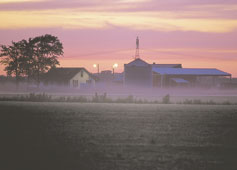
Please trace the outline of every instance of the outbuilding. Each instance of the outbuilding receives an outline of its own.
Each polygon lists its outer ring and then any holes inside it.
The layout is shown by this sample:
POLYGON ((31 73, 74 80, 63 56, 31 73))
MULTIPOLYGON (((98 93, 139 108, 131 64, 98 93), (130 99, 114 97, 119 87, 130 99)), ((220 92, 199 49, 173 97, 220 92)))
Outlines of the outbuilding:
POLYGON ((48 85, 52 85, 63 86, 67 87, 76 88, 89 87, 94 86, 95 82, 94 76, 90 73, 84 68, 83 67, 71 68, 65 68, 61 67, 63 68, 53 68, 47 72, 44 76, 44 83, 48 85))
POLYGON ((228 73, 215 68, 182 68, 182 64, 149 64, 140 58, 136 58, 136 59, 129 63, 124 65, 124 85, 127 86, 153 87, 162 87, 160 88, 167 87, 179 86, 192 87, 210 87, 217 86, 220 78, 227 77, 231 78, 231 74, 228 73))
POLYGON ((229 77, 231 80, 231 74, 225 72, 217 69, 215 68, 161 68, 153 67, 152 72, 153 70, 153 79, 157 81, 154 81, 153 86, 158 87, 164 87, 177 86, 181 85, 193 87, 210 87, 217 86, 218 82, 219 82, 219 78, 224 77, 229 77))

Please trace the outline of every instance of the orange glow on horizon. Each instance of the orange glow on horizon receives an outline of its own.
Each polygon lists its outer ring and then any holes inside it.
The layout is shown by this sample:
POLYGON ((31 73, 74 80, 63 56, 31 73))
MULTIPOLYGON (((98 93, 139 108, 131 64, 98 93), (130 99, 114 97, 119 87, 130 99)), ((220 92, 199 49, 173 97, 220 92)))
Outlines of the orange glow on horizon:
MULTIPOLYGON (((229 61, 225 60, 226 61, 220 60, 215 60, 215 62, 214 63, 212 59, 191 60, 183 59, 173 60, 175 59, 150 59, 146 57, 142 58, 142 59, 151 64, 154 62, 157 64, 159 63, 162 64, 182 64, 183 68, 216 68, 221 70, 232 74, 232 77, 236 77, 237 79, 237 71, 234 63, 237 63, 237 59, 229 61)), ((106 70, 110 70, 112 71, 114 63, 118 63, 118 66, 115 70, 115 72, 123 72, 124 68, 124 64, 126 64, 132 61, 132 58, 120 60, 107 60, 109 59, 104 60, 100 60, 72 59, 68 59, 60 58, 59 60, 61 65, 57 67, 83 67, 87 69, 89 71, 93 73, 97 73, 97 68, 93 67, 94 63, 95 63, 99 64, 100 70, 101 71, 106 70)), ((6 75, 6 74, 3 70, 3 66, 0 66, 0 75, 6 75)))

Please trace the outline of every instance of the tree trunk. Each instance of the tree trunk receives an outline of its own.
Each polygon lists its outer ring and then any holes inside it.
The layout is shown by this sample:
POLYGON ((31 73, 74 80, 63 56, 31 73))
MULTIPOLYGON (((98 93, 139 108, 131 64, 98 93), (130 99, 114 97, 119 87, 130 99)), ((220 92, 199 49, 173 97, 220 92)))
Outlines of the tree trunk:
POLYGON ((38 64, 37 75, 37 87, 39 90, 40 80, 40 69, 38 64))
POLYGON ((29 60, 27 68, 27 92, 29 90, 30 78, 30 64, 31 64, 29 60))
POLYGON ((18 66, 18 61, 16 56, 16 63, 15 74, 16 78, 15 76, 16 80, 16 89, 18 92, 19 86, 19 79, 18 66))
POLYGON ((16 78, 15 76, 16 80, 16 89, 18 92, 19 86, 19 77, 17 72, 16 74, 16 78))
POLYGON ((27 92, 29 89, 29 84, 30 80, 29 75, 29 70, 26 72, 28 72, 27 75, 28 73, 27 78, 27 92))

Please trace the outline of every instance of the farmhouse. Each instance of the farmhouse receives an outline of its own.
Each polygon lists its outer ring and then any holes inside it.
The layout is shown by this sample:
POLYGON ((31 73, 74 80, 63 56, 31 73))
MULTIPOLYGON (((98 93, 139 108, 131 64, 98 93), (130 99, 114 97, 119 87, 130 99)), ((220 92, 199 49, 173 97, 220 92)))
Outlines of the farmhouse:
POLYGON ((88 72, 85 68, 52 68, 49 72, 44 75, 44 83, 48 85, 55 85, 69 87, 76 88, 89 87, 94 86, 95 82, 95 80, 92 74, 88 72))
POLYGON ((214 68, 182 68, 182 64, 149 64, 140 58, 136 58, 136 59, 129 63, 124 65, 124 85, 127 86, 133 85, 131 86, 154 87, 167 87, 178 86, 201 87, 210 87, 217 86, 221 77, 229 77, 231 80, 231 74, 222 71, 214 68))

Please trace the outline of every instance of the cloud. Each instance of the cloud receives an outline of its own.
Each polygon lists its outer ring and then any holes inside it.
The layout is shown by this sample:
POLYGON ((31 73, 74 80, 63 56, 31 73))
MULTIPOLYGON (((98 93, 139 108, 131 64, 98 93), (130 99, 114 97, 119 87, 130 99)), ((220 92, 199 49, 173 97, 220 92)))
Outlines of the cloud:
POLYGON ((199 0, 168 0, 164 1, 150 0, 112 0, 114 1, 108 0, 89 0, 91 1, 85 0, 3 0, 3 1, 12 3, 8 3, 0 4, 0 10, 27 10, 46 9, 44 10, 51 9, 64 9, 71 8, 69 9, 78 8, 88 8, 103 9, 104 7, 104 11, 109 9, 119 11, 119 10, 123 11, 127 5, 127 10, 143 11, 189 11, 190 6, 195 8, 204 7, 210 6, 212 7, 217 5, 222 6, 230 7, 237 4, 236 0, 228 0, 224 1, 218 0, 205 0, 207 1, 199 0))
POLYGON ((0 3, 1 4, 8 4, 17 3, 30 2, 38 2, 42 1, 42 2, 47 0, 1 0, 0 3))
POLYGON ((118 3, 140 3, 143 2, 141 3, 147 2, 145 3, 150 2, 153 0, 119 0, 118 3))
POLYGON ((231 32, 237 29, 237 20, 233 19, 227 19, 193 18, 187 18, 183 17, 177 18, 173 16, 173 13, 155 12, 124 12, 120 13, 106 12, 94 12, 82 11, 79 9, 70 10, 64 9, 59 10, 19 11, 0 11, 0 18, 1 22, 0 29, 11 29, 34 28, 44 28, 57 27, 67 29, 109 29, 112 27, 117 27, 128 28, 134 30, 142 30, 165 31, 190 31, 220 33, 231 32))

